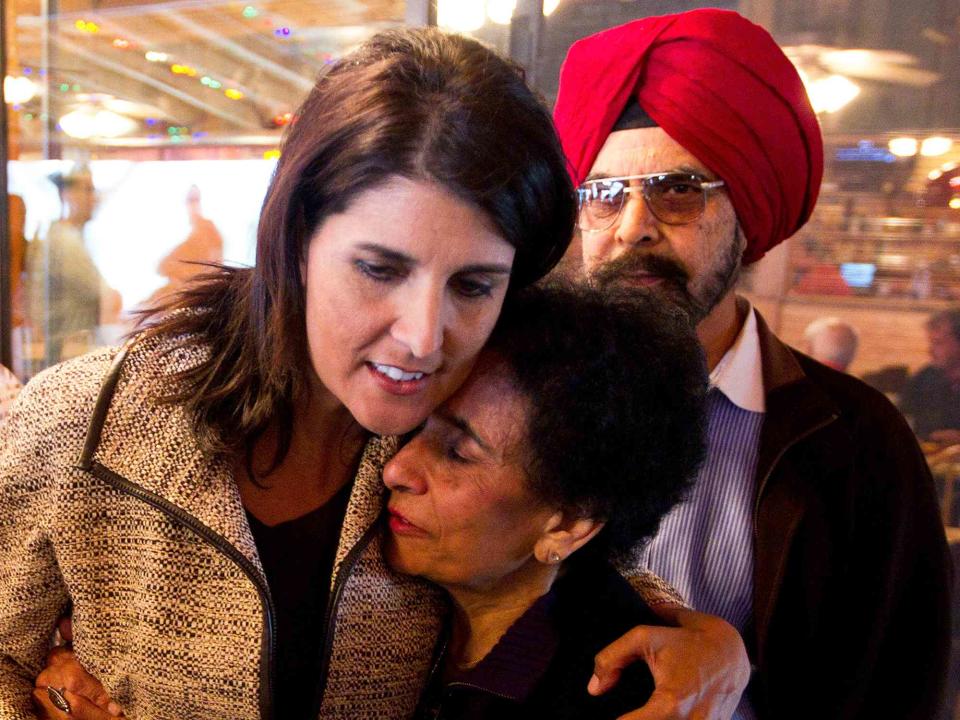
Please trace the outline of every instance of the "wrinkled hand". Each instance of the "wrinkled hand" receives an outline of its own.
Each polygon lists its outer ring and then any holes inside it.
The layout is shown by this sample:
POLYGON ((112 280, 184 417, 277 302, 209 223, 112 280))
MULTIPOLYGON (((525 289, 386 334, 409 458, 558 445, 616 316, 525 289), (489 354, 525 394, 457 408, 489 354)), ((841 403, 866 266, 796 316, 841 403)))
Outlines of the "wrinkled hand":
POLYGON ((40 717, 49 720, 60 720, 64 718, 75 718, 75 720, 113 720, 123 716, 121 708, 113 702, 100 682, 84 670, 70 649, 62 646, 54 648, 47 656, 47 665, 36 679, 33 699, 40 717), (65 688, 64 695, 70 704, 72 712, 68 715, 56 708, 50 700, 47 691, 47 687, 65 688))
POLYGON ((619 720, 730 720, 750 677, 750 664, 742 639, 737 631, 722 619, 673 605, 665 605, 654 608, 662 619, 680 627, 637 626, 596 655, 594 675, 587 690, 595 695, 604 693, 616 684, 623 669, 636 660, 643 660, 648 664, 655 683, 655 690, 644 707, 623 716, 619 720))

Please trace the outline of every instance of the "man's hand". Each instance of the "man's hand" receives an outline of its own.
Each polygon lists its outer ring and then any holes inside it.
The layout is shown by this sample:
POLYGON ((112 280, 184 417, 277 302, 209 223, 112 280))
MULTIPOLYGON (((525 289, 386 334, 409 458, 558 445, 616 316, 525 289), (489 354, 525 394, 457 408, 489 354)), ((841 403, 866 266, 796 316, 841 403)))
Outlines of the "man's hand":
POLYGON ((673 605, 665 605, 654 608, 661 618, 680 627, 638 626, 600 652, 596 657, 594 675, 588 687, 590 693, 596 695, 604 693, 616 684, 623 668, 640 658, 647 663, 654 678, 655 689, 645 707, 622 716, 621 720, 730 720, 750 677, 750 664, 741 636, 731 625, 719 618, 673 605))
POLYGON ((48 654, 46 667, 36 679, 33 699, 40 717, 50 720, 59 720, 65 718, 74 718, 78 720, 115 720, 123 715, 121 708, 111 700, 110 696, 98 680, 86 672, 76 659, 72 651, 64 647, 56 647, 48 654), (71 710, 69 715, 56 708, 50 699, 47 691, 48 687, 63 689, 62 693, 69 703, 71 710))
POLYGON ((929 439, 932 441, 938 443, 942 447, 960 444, 960 430, 954 429, 941 429, 930 432, 929 439))

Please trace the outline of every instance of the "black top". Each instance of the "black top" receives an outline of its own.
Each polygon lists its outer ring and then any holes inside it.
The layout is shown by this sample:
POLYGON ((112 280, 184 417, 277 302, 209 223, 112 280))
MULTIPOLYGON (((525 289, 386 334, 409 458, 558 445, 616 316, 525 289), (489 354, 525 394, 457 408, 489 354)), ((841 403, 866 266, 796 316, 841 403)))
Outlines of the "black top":
POLYGON ((910 419, 918 437, 926 439, 934 430, 953 429, 960 429, 960 388, 954 386, 939 367, 927 366, 909 379, 901 394, 900 409, 910 419))
POLYGON ((266 526, 247 511, 249 523, 266 576, 276 610, 276 655, 274 695, 275 716, 284 720, 315 720, 319 711, 318 682, 320 654, 323 646, 325 613, 336 549, 352 484, 348 483, 324 505, 298 518, 272 526, 266 526))
POLYGON ((592 674, 595 654, 638 624, 655 625, 663 624, 620 574, 603 562, 570 568, 566 575, 557 581, 551 591, 536 602, 507 631, 488 655, 471 670, 442 677, 443 649, 417 712, 416 720, 525 720, 530 718, 612 720, 645 704, 653 690, 653 680, 647 665, 640 660, 626 669, 615 687, 602 696, 592 697, 585 691, 592 674))

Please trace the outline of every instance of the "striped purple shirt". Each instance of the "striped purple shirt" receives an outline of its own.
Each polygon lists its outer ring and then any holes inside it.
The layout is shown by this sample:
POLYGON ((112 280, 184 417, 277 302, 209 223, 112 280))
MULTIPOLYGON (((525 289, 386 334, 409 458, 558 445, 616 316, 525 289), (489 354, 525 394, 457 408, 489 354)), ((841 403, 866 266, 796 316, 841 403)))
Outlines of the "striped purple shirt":
MULTIPOLYGON (((714 372, 714 385, 707 397, 708 431, 706 460, 687 499, 665 516, 656 535, 641 554, 640 568, 652 571, 673 585, 694 609, 722 617, 742 633, 752 618, 753 528, 756 470, 760 433, 764 413, 757 410, 756 403, 743 401, 745 384, 762 395, 762 378, 759 374, 759 348, 756 342, 756 330, 751 311, 740 338, 720 364, 726 367, 735 365, 750 377, 736 377, 741 386, 734 391, 728 377, 718 381, 714 372), (739 405, 731 400, 727 392, 739 401, 739 405)), ((751 720, 756 717, 745 697, 734 716, 734 720, 751 720)))

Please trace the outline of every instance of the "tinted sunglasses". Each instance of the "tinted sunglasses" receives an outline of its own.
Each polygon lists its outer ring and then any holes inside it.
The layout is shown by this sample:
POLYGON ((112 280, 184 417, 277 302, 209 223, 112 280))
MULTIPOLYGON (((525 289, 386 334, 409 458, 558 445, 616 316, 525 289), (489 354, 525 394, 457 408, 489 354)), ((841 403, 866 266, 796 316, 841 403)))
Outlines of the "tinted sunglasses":
POLYGON ((696 173, 668 172, 588 180, 578 187, 578 227, 585 232, 601 232, 614 226, 619 218, 629 193, 640 192, 651 213, 661 222, 672 225, 687 224, 701 217, 705 210, 707 192, 724 187, 724 180, 709 181, 696 173))

